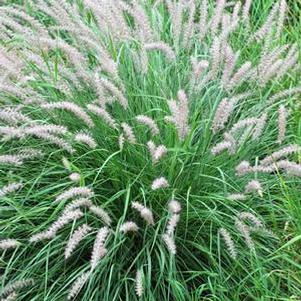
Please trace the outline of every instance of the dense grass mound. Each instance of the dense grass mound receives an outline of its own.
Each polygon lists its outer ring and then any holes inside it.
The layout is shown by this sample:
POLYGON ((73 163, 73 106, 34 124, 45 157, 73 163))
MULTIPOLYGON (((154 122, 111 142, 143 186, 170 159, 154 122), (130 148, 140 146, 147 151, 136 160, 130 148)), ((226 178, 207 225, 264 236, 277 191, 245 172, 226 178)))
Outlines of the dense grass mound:
POLYGON ((0 165, 0 242, 1 300, 129 300, 184 300, 298 300, 301 294, 300 259, 301 220, 300 197, 301 158, 300 87, 299 49, 296 40, 296 22, 285 0, 262 6, 258 1, 168 0, 164 1, 80 0, 35 0, 17 4, 0 3, 0 130, 1 142, 0 165))

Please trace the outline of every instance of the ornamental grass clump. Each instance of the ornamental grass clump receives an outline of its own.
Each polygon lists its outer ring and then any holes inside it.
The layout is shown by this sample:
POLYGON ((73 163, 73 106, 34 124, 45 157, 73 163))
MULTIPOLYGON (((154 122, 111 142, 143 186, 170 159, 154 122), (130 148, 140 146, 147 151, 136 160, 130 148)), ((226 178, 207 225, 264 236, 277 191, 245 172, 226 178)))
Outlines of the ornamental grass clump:
POLYGON ((300 85, 299 45, 294 33, 299 24, 291 14, 292 7, 285 0, 261 2, 257 1, 195 0, 69 0, 23 0, 0 2, 0 212, 1 300, 117 300, 295 300, 301 295, 298 247, 301 214, 299 209, 301 176, 300 85))

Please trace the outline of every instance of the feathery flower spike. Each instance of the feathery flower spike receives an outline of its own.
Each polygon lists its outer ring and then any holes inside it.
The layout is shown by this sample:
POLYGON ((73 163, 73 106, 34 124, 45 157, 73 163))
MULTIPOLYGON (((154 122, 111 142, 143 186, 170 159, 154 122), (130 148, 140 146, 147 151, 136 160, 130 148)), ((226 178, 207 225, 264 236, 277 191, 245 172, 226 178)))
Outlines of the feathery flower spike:
POLYGON ((176 253, 176 247, 175 243, 174 238, 167 234, 163 234, 162 238, 164 242, 165 243, 167 248, 171 254, 175 255, 176 253))
POLYGON ((79 198, 74 200, 66 206, 65 205, 64 212, 71 211, 72 211, 81 207, 86 207, 88 208, 92 206, 93 205, 92 201, 87 198, 79 198))
POLYGON ((107 250, 104 245, 106 239, 109 233, 109 231, 108 227, 103 227, 98 230, 94 243, 91 258, 90 262, 91 264, 91 268, 92 270, 95 269, 101 258, 102 258, 106 255, 107 251, 107 250))
POLYGON ((151 186, 152 191, 153 190, 156 190, 169 187, 168 181, 163 177, 158 177, 160 178, 156 178, 153 182, 151 186))
POLYGON ((81 177, 79 173, 73 172, 75 173, 71 173, 69 176, 69 177, 71 181, 76 183, 80 181, 81 177))
POLYGON ((157 125, 153 119, 147 116, 143 115, 138 115, 137 117, 136 115, 136 120, 141 123, 144 124, 149 127, 153 136, 159 134, 159 129, 157 125))
POLYGON ((49 229, 43 232, 38 233, 30 237, 29 241, 32 243, 41 241, 41 240, 54 238, 59 230, 69 223, 84 216, 83 211, 82 213, 79 209, 75 209, 75 210, 68 211, 64 211, 62 215, 49 227, 49 229))
POLYGON ((7 297, 6 295, 6 297, 1 299, 1 301, 13 301, 17 300, 18 294, 15 292, 10 293, 7 297))
POLYGON ((5 250, 15 248, 19 246, 20 244, 17 240, 13 239, 2 239, 4 240, 0 240, 0 248, 1 250, 5 250))
POLYGON ((168 207, 169 211, 174 214, 176 214, 180 212, 181 210, 181 206, 180 202, 179 202, 176 200, 171 200, 170 202, 169 200, 168 207))
POLYGON ((34 285, 34 280, 30 278, 27 279, 17 280, 11 283, 9 283, 2 289, 1 294, 2 296, 6 296, 18 290, 20 290, 28 286, 30 286, 34 285))
POLYGON ((179 90, 177 94, 178 102, 174 100, 169 100, 168 103, 169 108, 171 112, 171 116, 167 116, 166 115, 165 120, 173 123, 177 130, 178 136, 181 141, 184 140, 187 135, 189 131, 188 119, 189 115, 188 100, 184 90, 179 90))
POLYGON ((90 188, 86 187, 73 187, 65 191, 56 197, 55 202, 59 202, 64 201, 77 197, 83 197, 90 198, 94 196, 94 194, 92 190, 90 188))
POLYGON ((235 221, 235 225, 237 229, 243 236, 245 240, 246 245, 247 245, 250 250, 254 250, 255 248, 254 242, 253 241, 250 235, 250 231, 249 227, 242 222, 238 219, 236 217, 235 221))
POLYGON ((154 220, 152 211, 148 208, 141 204, 137 202, 132 202, 131 204, 132 208, 138 211, 143 219, 150 225, 154 225, 154 220))
POLYGON ((259 181, 255 180, 252 180, 248 182, 245 187, 245 192, 247 193, 254 192, 259 193, 257 194, 261 197, 263 197, 262 187, 259 181))
POLYGON ((74 138, 77 142, 86 144, 87 145, 92 149, 95 149, 97 146, 97 144, 94 139, 90 134, 82 132, 80 132, 76 134, 74 138))
POLYGON ((120 226, 120 232, 125 233, 123 234, 130 232, 136 232, 140 229, 139 228, 136 223, 135 223, 131 221, 128 221, 124 223, 120 226))
POLYGON ((94 124, 92 120, 86 112, 78 105, 72 102, 63 101, 63 102, 50 103, 44 104, 43 103, 42 108, 49 110, 54 109, 63 109, 71 112, 81 120, 85 122, 87 125, 87 126, 91 128, 94 127, 94 124))
POLYGON ((167 153, 167 148, 163 145, 156 146, 153 141, 148 141, 147 144, 149 150, 152 158, 152 163, 155 164, 167 153))
POLYGON ((65 259, 68 259, 72 254, 75 249, 78 245, 83 239, 91 230, 91 227, 86 224, 82 224, 84 225, 78 227, 77 229, 72 235, 69 240, 65 249, 65 259))
POLYGON ((74 282, 68 293, 67 300, 71 300, 75 298, 78 294, 84 285, 87 281, 90 273, 90 271, 88 271, 79 276, 74 282))
POLYGON ((237 258, 237 252, 233 241, 230 234, 226 229, 222 228, 218 230, 220 231, 219 232, 223 238, 225 242, 230 255, 231 255, 232 258, 235 259, 237 258))
POLYGON ((144 289, 143 288, 143 274, 141 270, 137 270, 135 280, 135 290, 136 294, 138 297, 142 297, 144 289))
POLYGON ((174 53, 170 46, 162 42, 156 42, 152 43, 148 43, 143 46, 145 50, 158 50, 163 52, 168 60, 172 61, 176 58, 174 53))
POLYGON ((282 143, 285 137, 286 131, 286 126, 287 122, 286 120, 287 116, 287 112, 285 107, 284 105, 280 105, 278 111, 278 136, 277 141, 280 145, 282 143))
POLYGON ((230 200, 237 201, 241 201, 246 200, 246 195, 245 195, 241 193, 236 193, 234 194, 230 194, 226 197, 230 200))
POLYGON ((105 109, 93 104, 88 104, 90 105, 87 105, 88 110, 95 114, 96 115, 102 118, 108 125, 114 129, 118 128, 116 122, 111 116, 105 109))
POLYGON ((132 127, 128 124, 124 122, 120 124, 122 125, 121 126, 123 130, 125 136, 128 141, 132 144, 136 144, 136 138, 133 131, 132 127))
POLYGON ((14 182, 16 183, 11 183, 7 185, 6 185, 0 189, 0 197, 3 197, 18 190, 24 186, 22 185, 24 184, 20 183, 14 182))
POLYGON ((103 209, 101 207, 92 205, 92 206, 89 207, 89 210, 101 219, 106 225, 110 225, 112 221, 108 213, 103 209))

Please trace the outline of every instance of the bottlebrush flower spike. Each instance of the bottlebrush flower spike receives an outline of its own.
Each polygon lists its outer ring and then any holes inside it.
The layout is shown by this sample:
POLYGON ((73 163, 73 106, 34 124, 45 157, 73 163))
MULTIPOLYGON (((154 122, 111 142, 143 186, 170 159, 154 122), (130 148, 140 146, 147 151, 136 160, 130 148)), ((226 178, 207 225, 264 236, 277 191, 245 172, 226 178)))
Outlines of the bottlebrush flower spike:
POLYGON ((17 291, 22 289, 28 286, 30 286, 34 285, 34 280, 30 278, 27 279, 17 280, 13 282, 8 284, 2 288, 1 294, 2 296, 6 296, 17 291))
POLYGON ((76 209, 72 211, 64 211, 62 215, 49 227, 49 229, 43 232, 34 235, 30 237, 29 241, 32 243, 40 241, 46 239, 50 239, 54 238, 59 230, 69 223, 84 216, 83 212, 82 212, 78 209, 76 209))
POLYGON ((168 204, 168 208, 171 213, 174 214, 180 213, 181 209, 181 205, 180 202, 179 202, 176 200, 171 200, 168 204))
POLYGON ((124 134, 127 140, 132 144, 136 144, 136 138, 133 131, 132 127, 128 124, 124 122, 120 124, 122 125, 121 126, 124 132, 124 134))
POLYGON ((280 105, 278 111, 278 136, 277 141, 280 145, 282 143, 285 137, 286 131, 286 123, 287 113, 286 109, 284 105, 280 105))
POLYGON ((107 250, 104 245, 106 239, 109 233, 109 229, 107 227, 103 227, 98 230, 94 243, 91 258, 90 262, 91 264, 91 269, 94 270, 99 262, 101 258, 102 258, 106 255, 107 251, 107 250))
POLYGON ((230 194, 226 197, 230 200, 237 201, 241 201, 246 200, 246 195, 241 193, 236 193, 234 194, 230 194))
POLYGON ((175 47, 178 47, 180 42, 180 38, 182 30, 181 26, 183 19, 182 21, 182 16, 184 8, 183 1, 177 2, 171 0, 167 0, 166 3, 171 19, 172 27, 172 31, 174 42, 175 47))
POLYGON ((213 39, 212 44, 210 48, 211 62, 211 67, 209 72, 206 77, 206 81, 208 81, 217 77, 219 71, 220 65, 221 62, 223 57, 222 53, 221 44, 222 44, 220 36, 215 36, 213 39))
POLYGON ((176 57, 173 51, 170 46, 163 42, 154 42, 152 43, 147 43, 143 45, 144 49, 148 51, 151 50, 158 50, 163 52, 168 60, 171 61, 175 60, 176 57))
POLYGON ((7 297, 1 299, 1 301, 13 301, 17 300, 18 294, 15 292, 10 293, 7 297))
POLYGON ((21 166, 23 164, 23 160, 17 155, 0 155, 0 164, 10 165, 21 166))
POLYGON ((254 38, 258 41, 262 39, 266 36, 267 36, 270 31, 273 27, 273 23, 275 19, 279 6, 279 2, 275 3, 277 4, 274 4, 270 12, 268 17, 263 25, 254 33, 253 38, 254 38))
POLYGON ((154 220, 152 211, 148 208, 141 204, 137 202, 132 202, 131 204, 132 208, 138 211, 143 219, 150 225, 154 225, 154 220))
POLYGON ((111 82, 108 80, 103 78, 99 78, 100 82, 105 90, 111 93, 111 95, 117 98, 124 109, 126 109, 128 106, 128 102, 124 95, 123 96, 123 91, 121 90, 111 82))
POLYGON ((236 174, 239 176, 245 175, 246 174, 251 171, 252 171, 252 168, 249 162, 247 161, 243 161, 238 165, 236 166, 235 171, 236 169, 236 174))
POLYGON ((267 113, 263 113, 260 118, 257 119, 257 123, 255 127, 252 135, 252 139, 255 140, 259 138, 262 134, 266 125, 267 117, 267 113))
POLYGON ((252 180, 248 182, 245 187, 245 192, 248 193, 254 192, 259 193, 257 194, 261 197, 263 197, 262 187, 259 181, 256 180, 252 180))
POLYGON ((116 130, 117 126, 116 122, 111 116, 105 109, 95 105, 91 104, 87 105, 88 110, 100 117, 111 127, 116 130))
POLYGON ((3 136, 2 141, 8 141, 12 139, 21 139, 25 137, 25 134, 23 129, 19 127, 3 126, 4 127, 0 127, 0 135, 2 135, 3 136))
POLYGON ((190 49, 192 44, 193 38, 195 31, 195 25, 194 20, 195 22, 196 3, 193 2, 195 1, 190 1, 188 2, 187 3, 188 15, 188 19, 186 23, 184 24, 183 33, 182 44, 184 48, 190 49))
POLYGON ((239 85, 244 81, 248 79, 248 77, 252 74, 249 72, 253 71, 251 69, 252 67, 251 62, 246 62, 241 66, 229 81, 230 82, 226 85, 226 89, 232 89, 239 85))
POLYGON ((287 8, 287 5, 285 0, 280 0, 279 9, 279 14, 277 22, 277 24, 276 39, 279 39, 282 31, 285 20, 287 8))
POLYGON ((217 0, 217 3, 215 9, 213 17, 212 15, 211 24, 211 31, 213 35, 216 34, 218 27, 221 21, 223 11, 225 7, 226 1, 224 0, 217 0))
POLYGON ((90 198, 94 196, 94 194, 92 190, 90 188, 86 187, 74 187, 65 191, 58 196, 56 197, 55 202, 59 202, 68 200, 72 198, 79 197, 83 197, 90 198))
POLYGON ((277 151, 272 153, 270 156, 266 156, 265 158, 260 161, 260 165, 263 166, 267 166, 286 156, 296 153, 301 152, 301 146, 295 144, 291 144, 277 151))
POLYGON ((118 138, 118 142, 119 148, 121 151, 123 149, 124 143, 125 142, 124 135, 122 134, 120 134, 118 138))
POLYGON ((165 117, 166 120, 173 123, 177 130, 178 136, 181 141, 184 140, 187 135, 189 131, 188 121, 189 113, 188 102, 187 97, 184 91, 185 90, 179 90, 177 94, 178 102, 177 102, 173 100, 168 101, 168 105, 172 115, 170 116, 165 117))
MULTIPOLYGON (((291 162, 287 160, 282 160, 277 162, 271 167, 275 170, 282 169, 286 171, 287 173, 287 174, 295 176, 301 177, 301 164, 298 164, 294 162, 291 162)), ((260 169, 259 170, 260 172, 260 169)))
POLYGON ((86 224, 82 224, 84 225, 78 227, 77 229, 72 235, 69 240, 65 249, 65 259, 68 259, 72 254, 75 249, 78 245, 91 230, 92 230, 91 227, 86 224))
POLYGON ((295 87, 284 90, 270 97, 268 101, 268 104, 271 104, 280 99, 294 96, 296 94, 300 94, 301 92, 301 86, 297 87, 295 87))
POLYGON ((19 246, 20 244, 17 240, 13 239, 2 239, 4 240, 0 240, 0 248, 1 250, 5 250, 15 248, 19 246))
POLYGON ((76 173, 71 173, 69 176, 69 177, 71 181, 76 183, 80 181, 81 177, 80 174, 75 172, 76 173))
POLYGON ((254 242, 253 241, 250 235, 250 231, 249 227, 242 222, 238 219, 236 217, 235 224, 235 225, 237 229, 243 236, 246 244, 250 250, 254 250, 255 248, 254 242))
POLYGON ((3 108, 5 109, 0 109, 0 120, 10 125, 15 126, 19 124, 32 122, 32 120, 28 117, 21 113, 19 109, 15 108, 3 108))
POLYGON ((160 178, 155 179, 152 184, 151 186, 152 190, 157 190, 162 188, 166 188, 169 187, 168 181, 163 177, 158 177, 160 178))
POLYGON ((198 80, 200 77, 209 66, 209 62, 206 60, 196 61, 198 60, 194 57, 191 57, 192 71, 192 73, 194 80, 198 80))
POLYGON ((173 213, 175 214, 172 214, 168 221, 166 232, 167 235, 172 236, 174 235, 175 229, 177 225, 180 220, 180 216, 181 215, 173 213))
MULTIPOLYGON (((260 165, 252 167, 250 165, 248 169, 249 170, 245 169, 242 173, 241 171, 237 172, 237 175, 241 176, 248 173, 253 172, 272 173, 281 170, 283 170, 288 174, 295 176, 301 177, 301 165, 287 160, 281 160, 276 162, 268 165, 260 165)), ((241 168, 240 164, 237 169, 241 168)))
POLYGON ((226 123, 234 108, 234 102, 228 101, 227 97, 226 99, 225 97, 220 103, 217 108, 215 114, 214 118, 212 122, 212 129, 213 133, 215 133, 219 130, 224 128, 225 124, 226 123))
POLYGON ((74 138, 77 142, 86 144, 87 145, 92 149, 95 149, 97 146, 97 144, 93 137, 90 134, 82 132, 80 132, 76 134, 74 138))
POLYGON ((163 240, 166 245, 167 248, 171 254, 175 255, 176 253, 176 247, 175 243, 174 238, 168 235, 169 234, 164 234, 162 237, 163 240))
POLYGON ((246 0, 244 3, 242 10, 242 20, 248 27, 249 25, 249 13, 252 2, 252 0, 246 0))
POLYGON ((226 13, 223 13, 221 23, 222 31, 224 31, 228 28, 230 27, 231 23, 231 18, 230 14, 226 13))
POLYGON ((14 182, 16 183, 11 183, 7 185, 6 185, 0 189, 0 197, 3 197, 20 189, 24 186, 23 185, 22 183, 18 183, 14 182))
POLYGON ((234 243, 230 234, 226 229, 222 228, 218 230, 220 231, 219 232, 223 238, 225 242, 230 255, 231 255, 232 258, 235 259, 237 258, 237 252, 234 243))
POLYGON ((258 228, 263 227, 264 227, 263 223, 253 214, 249 212, 240 212, 237 216, 240 220, 245 221, 243 220, 247 220, 251 222, 252 222, 253 225, 258 228))
POLYGON ((31 134, 33 135, 41 133, 55 134, 59 135, 63 135, 67 133, 68 132, 66 127, 64 126, 57 125, 53 124, 42 125, 38 124, 33 124, 25 129, 26 134, 31 134))
POLYGON ((240 20, 238 19, 240 18, 239 15, 241 8, 241 2, 236 2, 234 6, 233 11, 231 17, 231 23, 234 24, 238 24, 240 20))
POLYGON ((149 19, 146 13, 143 8, 137 0, 133 0, 131 4, 133 5, 129 5, 124 2, 120 2, 119 4, 122 9, 131 15, 134 19, 136 27, 136 31, 134 35, 135 36, 137 35, 141 40, 145 42, 151 41, 155 38, 154 37, 149 19))
POLYGON ((232 48, 228 45, 225 45, 224 48, 224 57, 225 63, 224 68, 221 79, 222 84, 224 88, 228 88, 227 87, 229 84, 230 79, 233 73, 235 66, 240 55, 240 51, 237 51, 235 54, 232 48))
POLYGON ((94 127, 94 124, 92 120, 86 112, 80 106, 76 104, 71 102, 64 101, 62 102, 50 103, 44 104, 43 103, 42 108, 49 110, 56 109, 61 109, 66 110, 71 112, 81 120, 85 122, 87 125, 87 126, 91 128, 94 127))
POLYGON ((149 150, 152 158, 152 163, 155 164, 167 153, 167 148, 163 145, 156 146, 153 141, 148 141, 147 144, 149 150))
POLYGON ((143 275, 142 270, 137 270, 135 280, 135 290, 136 294, 139 298, 142 297, 144 289, 143 286, 143 275))
POLYGON ((149 127, 153 136, 158 135, 159 133, 159 129, 155 121, 151 118, 147 116, 143 115, 138 115, 137 117, 136 115, 136 120, 140 123, 144 124, 149 127))
POLYGON ((212 155, 216 156, 217 155, 221 153, 221 152, 225 150, 229 150, 232 146, 231 142, 227 141, 223 141, 217 144, 213 147, 212 147, 211 151, 212 155))
POLYGON ((108 213, 103 209, 101 207, 92 205, 92 206, 89 207, 89 210, 101 219, 103 223, 107 224, 105 225, 110 225, 112 221, 108 213))
POLYGON ((251 126, 255 126, 259 120, 258 118, 248 118, 240 120, 233 125, 229 132, 229 134, 233 136, 235 133, 244 128, 251 126))
POLYGON ((65 207, 64 212, 71 211, 72 211, 81 207, 85 207, 89 208, 89 207, 93 206, 93 204, 90 199, 84 198, 78 198, 73 201, 65 207))
POLYGON ((71 300, 75 298, 78 294, 84 285, 87 281, 90 273, 90 271, 86 272, 81 274, 75 281, 69 291, 67 298, 67 300, 71 300))
MULTIPOLYGON (((283 63, 277 71, 278 72, 273 72, 271 76, 269 77, 276 76, 276 79, 280 79, 281 78, 286 74, 287 74, 290 69, 291 69, 293 72, 294 68, 298 68, 299 64, 298 65, 299 59, 299 52, 298 48, 296 44, 293 44, 290 48, 286 56, 282 61, 283 63)), ((276 64, 275 62, 274 66, 276 64)))
POLYGON ((199 38, 201 42, 203 38, 204 38, 207 32, 208 28, 208 0, 202 0, 201 2, 199 11, 200 15, 200 19, 198 27, 199 31, 199 38))
POLYGON ((72 154, 75 151, 71 146, 66 140, 62 138, 57 136, 58 135, 63 135, 67 133, 66 127, 49 124, 51 125, 35 125, 24 129, 24 134, 33 136, 40 139, 44 140, 58 146, 60 148, 72 154))
POLYGON ((129 232, 136 232, 140 229, 139 228, 136 223, 135 223, 131 221, 126 221, 128 222, 123 223, 120 227, 119 231, 125 234, 129 232))

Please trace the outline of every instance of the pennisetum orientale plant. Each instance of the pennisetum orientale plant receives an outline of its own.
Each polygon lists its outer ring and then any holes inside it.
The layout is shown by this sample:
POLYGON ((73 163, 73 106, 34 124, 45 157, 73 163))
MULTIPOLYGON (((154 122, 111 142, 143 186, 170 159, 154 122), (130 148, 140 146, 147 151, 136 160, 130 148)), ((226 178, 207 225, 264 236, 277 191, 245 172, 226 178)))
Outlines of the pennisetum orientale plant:
POLYGON ((33 0, 0 2, 0 210, 1 300, 149 300, 289 300, 300 295, 296 244, 299 236, 294 237, 299 205, 296 197, 301 177, 299 125, 298 101, 301 92, 298 42, 293 37, 287 38, 289 4, 285 0, 269 1, 262 7, 261 1, 191 0, 69 0, 33 0))

